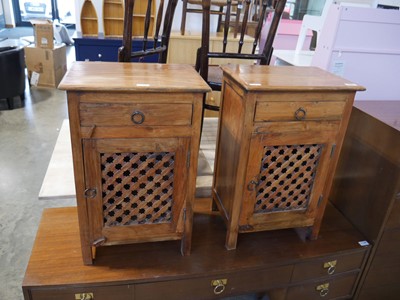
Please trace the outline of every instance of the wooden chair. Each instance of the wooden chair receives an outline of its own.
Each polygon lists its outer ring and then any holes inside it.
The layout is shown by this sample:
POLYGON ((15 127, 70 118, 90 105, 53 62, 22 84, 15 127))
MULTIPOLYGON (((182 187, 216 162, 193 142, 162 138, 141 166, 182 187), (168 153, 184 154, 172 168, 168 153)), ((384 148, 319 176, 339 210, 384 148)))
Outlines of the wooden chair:
MULTIPOLYGON (((203 0, 203 18, 201 47, 197 51, 196 69, 214 91, 221 91, 222 70, 217 66, 213 66, 208 63, 211 58, 226 59, 229 63, 236 59, 248 59, 256 61, 262 65, 269 65, 273 50, 273 43, 282 14, 286 4, 286 0, 276 0, 272 8, 267 8, 267 0, 263 0, 262 5, 254 34, 252 48, 250 53, 243 53, 242 50, 246 31, 249 24, 249 9, 251 4, 251 0, 245 0, 242 6, 243 17, 239 17, 240 10, 234 24, 234 33, 240 34, 236 52, 227 52, 228 36, 228 32, 231 26, 230 21, 231 0, 227 2, 226 15, 224 27, 222 52, 210 52, 209 48, 210 18, 210 0, 203 0), (260 39, 266 39, 263 44, 259 45, 260 39), (266 14, 273 14, 272 19, 266 14), (263 33, 267 30, 267 34, 263 33)), ((203 113, 205 109, 219 111, 219 106, 207 104, 204 98, 203 113)))
MULTIPOLYGON (((186 14, 189 13, 203 13, 202 5, 203 1, 201 0, 183 0, 182 7, 181 32, 181 36, 185 34, 186 20, 186 14), (193 5, 195 5, 192 7, 188 7, 188 4, 193 5)), ((222 16, 225 15, 224 9, 227 5, 227 0, 211 0, 209 14, 216 15, 218 15, 217 31, 220 31, 220 27, 222 23, 222 16), (211 7, 215 7, 215 9, 211 9, 211 7)), ((233 4, 237 5, 238 2, 235 0, 233 4)))
POLYGON ((149 33, 151 14, 151 5, 157 1, 153 0, 147 0, 147 8, 145 16, 143 36, 141 49, 132 51, 132 36, 133 12, 135 0, 125 0, 124 24, 123 37, 123 44, 118 51, 118 62, 130 62, 134 59, 139 59, 141 62, 145 57, 153 55, 158 55, 158 63, 166 63, 167 57, 169 40, 171 31, 172 24, 176 6, 178 0, 166 0, 168 3, 164 13, 164 0, 159 0, 159 6, 157 11, 156 24, 154 36, 149 38, 149 33), (161 24, 163 24, 163 28, 161 34, 160 33, 161 24))

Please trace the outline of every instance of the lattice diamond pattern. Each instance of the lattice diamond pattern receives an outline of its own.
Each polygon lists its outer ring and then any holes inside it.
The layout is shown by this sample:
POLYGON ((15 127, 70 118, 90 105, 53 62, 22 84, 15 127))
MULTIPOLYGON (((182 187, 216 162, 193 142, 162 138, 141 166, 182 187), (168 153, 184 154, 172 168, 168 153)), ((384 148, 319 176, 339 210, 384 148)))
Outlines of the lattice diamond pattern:
POLYGON ((307 209, 316 171, 322 148, 322 145, 289 145, 285 146, 270 146, 264 147, 264 155, 261 162, 261 167, 258 188, 254 210, 254 213, 265 213, 294 210, 303 210, 307 209))
POLYGON ((168 152, 147 152, 145 153, 101 153, 102 192, 103 204, 103 217, 105 226, 119 226, 139 224, 150 224, 171 222, 172 213, 173 197, 174 163, 174 153, 168 152))

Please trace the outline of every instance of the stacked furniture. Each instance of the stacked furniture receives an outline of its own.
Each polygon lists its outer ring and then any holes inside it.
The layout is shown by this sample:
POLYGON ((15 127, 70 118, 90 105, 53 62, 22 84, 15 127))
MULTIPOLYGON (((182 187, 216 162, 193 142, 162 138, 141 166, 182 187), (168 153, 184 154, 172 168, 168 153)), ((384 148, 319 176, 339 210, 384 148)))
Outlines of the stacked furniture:
POLYGON ((266 294, 273 300, 322 299, 352 299, 370 247, 358 244, 365 238, 336 210, 329 205, 324 219, 319 240, 303 243, 292 230, 267 231, 244 235, 236 251, 226 251, 223 246, 225 235, 224 225, 221 218, 212 213, 198 213, 194 215, 192 254, 184 258, 176 251, 177 241, 147 243, 114 247, 99 247, 94 266, 83 265, 81 254, 77 250, 80 244, 77 211, 75 207, 65 208, 45 209, 23 282, 24 300, 77 299, 94 299, 98 300, 119 299, 129 300, 158 299, 220 299, 227 296, 266 294))
POLYGON ((176 65, 76 63, 62 84, 68 95, 78 207, 48 209, 44 212, 23 284, 25 299, 151 299, 216 299, 229 296, 248 295, 267 296, 272 300, 323 299, 396 299, 399 289, 396 284, 399 272, 399 186, 399 102, 380 102, 358 103, 352 108, 354 95, 361 87, 314 68, 277 68, 265 66, 224 66, 223 97, 218 138, 215 175, 213 189, 214 199, 222 212, 236 212, 239 216, 243 210, 260 207, 266 211, 253 213, 244 221, 263 221, 258 223, 237 223, 238 229, 249 233, 240 235, 237 250, 228 251, 232 238, 233 221, 210 210, 198 209, 193 215, 195 179, 202 97, 209 88, 191 68, 176 65), (282 201, 282 195, 275 195, 273 205, 254 199, 255 192, 265 198, 265 189, 278 187, 282 193, 299 190, 304 200, 282 201), (264 177, 287 176, 288 172, 299 180, 308 181, 300 187, 274 178, 268 181, 264 177), (153 196, 159 182, 166 197, 166 211, 153 196), (152 173, 149 158, 162 161, 161 179, 152 173), (295 176, 299 171, 282 171, 292 163, 303 169, 303 176, 295 176), (228 193, 233 200, 245 200, 240 205, 219 200, 228 193), (167 213, 161 222, 155 218, 157 207, 167 213), (306 227, 307 242, 298 237, 299 227, 306 227), (256 181, 250 175, 257 171, 265 171, 256 181), (135 193, 141 193, 137 201, 127 201, 135 193), (296 153, 278 153, 282 150, 297 149, 296 153), (179 243, 183 254, 191 254, 182 258, 177 250, 179 243), (94 79, 101 71, 107 77, 94 79), (308 206, 301 207, 298 201, 306 202, 308 206), (135 210, 140 204, 144 212, 135 210), (243 198, 234 198, 241 193, 245 194, 243 198), (141 169, 132 165, 147 165, 141 169))

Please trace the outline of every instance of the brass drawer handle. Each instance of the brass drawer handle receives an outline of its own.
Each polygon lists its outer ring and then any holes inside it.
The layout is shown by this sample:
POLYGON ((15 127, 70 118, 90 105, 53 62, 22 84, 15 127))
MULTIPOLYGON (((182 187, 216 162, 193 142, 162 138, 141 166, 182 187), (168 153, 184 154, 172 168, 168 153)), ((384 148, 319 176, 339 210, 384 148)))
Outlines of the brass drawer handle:
POLYGON ((145 119, 145 115, 140 111, 136 111, 132 113, 131 118, 132 122, 135 124, 141 124, 143 123, 145 119))
POLYGON ((302 120, 304 120, 306 117, 306 110, 304 108, 300 107, 300 108, 296 110, 294 116, 295 114, 295 119, 299 121, 302 120))
POLYGON ((327 269, 327 273, 330 275, 334 274, 336 268, 337 262, 337 260, 333 260, 333 261, 326 262, 323 267, 326 269, 327 269))
POLYGON ((320 292, 319 293, 321 297, 326 297, 324 296, 328 295, 329 291, 329 283, 324 283, 326 284, 322 284, 316 287, 316 290, 320 292))
POLYGON ((210 285, 214 287, 214 294, 217 295, 218 295, 224 292, 226 287, 227 281, 227 279, 220 279, 216 280, 212 280, 210 285))
POLYGON ((75 294, 75 300, 90 300, 94 299, 94 294, 92 293, 77 293, 79 294, 75 294))

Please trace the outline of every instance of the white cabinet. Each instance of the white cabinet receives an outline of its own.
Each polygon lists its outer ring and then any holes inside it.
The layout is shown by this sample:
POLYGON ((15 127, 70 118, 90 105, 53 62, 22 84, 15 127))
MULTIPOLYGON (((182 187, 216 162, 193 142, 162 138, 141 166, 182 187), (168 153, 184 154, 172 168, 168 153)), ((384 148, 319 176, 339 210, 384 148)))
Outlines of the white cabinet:
POLYGON ((357 93, 356 100, 399 100, 400 86, 397 81, 400 68, 400 11, 396 10, 381 9, 332 5, 326 19, 325 24, 322 30, 319 43, 312 60, 312 65, 322 68, 356 83, 366 87, 366 92, 357 93))

